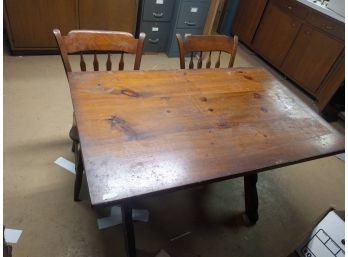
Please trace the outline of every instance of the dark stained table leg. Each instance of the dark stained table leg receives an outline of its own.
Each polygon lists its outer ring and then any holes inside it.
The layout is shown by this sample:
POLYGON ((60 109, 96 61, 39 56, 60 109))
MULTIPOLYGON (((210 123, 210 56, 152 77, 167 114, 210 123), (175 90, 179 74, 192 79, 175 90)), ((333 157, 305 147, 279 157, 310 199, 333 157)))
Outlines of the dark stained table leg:
POLYGON ((136 257, 136 253, 135 242, 134 232, 132 214, 132 209, 127 201, 122 204, 122 216, 123 224, 124 236, 126 252, 127 252, 127 257, 136 257))
POLYGON ((75 147, 75 170, 76 174, 74 188, 74 201, 79 201, 79 196, 81 188, 82 183, 83 173, 84 168, 83 163, 81 148, 75 141, 74 143, 75 147))
POLYGON ((259 217, 258 214, 258 199, 257 188, 256 186, 258 178, 258 174, 256 173, 254 174, 244 176, 244 180, 245 200, 245 207, 246 217, 248 220, 249 225, 254 225, 257 221, 259 217))

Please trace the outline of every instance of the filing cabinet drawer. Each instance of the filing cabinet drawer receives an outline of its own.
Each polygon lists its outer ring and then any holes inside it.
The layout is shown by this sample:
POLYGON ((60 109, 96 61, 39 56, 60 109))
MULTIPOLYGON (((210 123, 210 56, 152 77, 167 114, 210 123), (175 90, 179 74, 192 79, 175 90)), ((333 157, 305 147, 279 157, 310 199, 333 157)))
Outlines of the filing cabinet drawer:
POLYGON ((171 19, 173 7, 174 7, 174 0, 144 0, 143 13, 143 20, 146 21, 168 21, 171 19))
POLYGON ((205 19, 207 15, 209 7, 209 3, 207 2, 183 2, 181 6, 177 25, 178 28, 200 28, 204 27, 205 19))
POLYGON ((146 36, 144 44, 144 51, 155 52, 157 52, 164 51, 168 41, 169 30, 170 28, 170 23, 164 22, 143 22, 141 25, 140 31, 146 33, 146 36))
POLYGON ((175 32, 172 37, 171 40, 170 48, 168 52, 168 56, 172 57, 177 56, 179 56, 179 49, 176 37, 176 34, 180 34, 184 39, 185 35, 197 35, 202 34, 201 30, 197 29, 176 29, 175 32))

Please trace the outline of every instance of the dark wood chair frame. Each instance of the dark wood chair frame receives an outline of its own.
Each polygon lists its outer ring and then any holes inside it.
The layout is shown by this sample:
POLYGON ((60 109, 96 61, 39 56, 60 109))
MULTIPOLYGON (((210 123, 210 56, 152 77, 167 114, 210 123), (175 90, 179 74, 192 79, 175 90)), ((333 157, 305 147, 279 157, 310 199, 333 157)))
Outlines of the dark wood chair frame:
POLYGON ((197 68, 201 69, 203 65, 203 52, 209 52, 208 58, 206 64, 206 68, 211 68, 211 52, 219 52, 218 58, 215 64, 215 68, 220 68, 220 62, 221 52, 225 52, 230 54, 230 60, 227 68, 232 68, 234 63, 235 58, 238 45, 238 36, 230 37, 223 35, 195 35, 185 36, 183 39, 180 34, 176 34, 180 55, 180 68, 185 70, 185 56, 190 53, 190 58, 189 69, 194 69, 194 64, 193 60, 195 53, 199 53, 199 56, 197 64, 197 68))
MULTIPOLYGON (((112 66, 111 54, 116 53, 121 55, 118 67, 119 70, 124 70, 124 53, 135 54, 134 70, 139 70, 141 62, 143 50, 145 35, 144 33, 140 33, 139 38, 135 39, 133 35, 127 32, 111 31, 89 30, 71 30, 66 36, 62 36, 59 29, 54 29, 53 32, 60 52, 66 75, 69 80, 68 73, 73 71, 72 70, 69 60, 68 54, 80 54, 80 67, 81 71, 86 71, 86 65, 83 54, 94 54, 93 65, 93 71, 99 71, 99 62, 96 54, 107 53, 106 70, 111 72, 112 66)), ((79 196, 81 188, 84 167, 83 166, 83 160, 79 138, 78 131, 76 124, 75 116, 73 113, 73 124, 70 130, 69 135, 73 142, 72 146, 72 150, 75 154, 75 167, 76 175, 74 189, 74 200, 79 202, 79 196)))

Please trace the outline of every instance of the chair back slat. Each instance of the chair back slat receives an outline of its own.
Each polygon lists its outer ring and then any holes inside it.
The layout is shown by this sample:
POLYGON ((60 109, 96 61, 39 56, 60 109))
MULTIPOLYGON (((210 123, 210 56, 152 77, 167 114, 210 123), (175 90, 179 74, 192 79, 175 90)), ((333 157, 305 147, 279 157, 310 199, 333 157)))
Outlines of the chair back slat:
POLYGON ((220 65, 221 51, 219 51, 218 59, 217 60, 215 66, 215 68, 219 68, 220 66, 220 65))
POLYGON ((203 53, 201 50, 199 57, 198 63, 197 64, 197 68, 200 69, 202 68, 202 61, 203 53))
POLYGON ((189 65, 189 69, 193 69, 194 67, 193 58, 193 54, 195 53, 191 52, 190 62, 189 65))
POLYGON ((106 63, 106 70, 111 70, 112 66, 111 53, 121 53, 121 59, 119 65, 119 70, 124 70, 124 53, 135 54, 134 70, 139 70, 142 56, 145 34, 140 32, 139 38, 135 39, 133 35, 127 32, 111 31, 85 30, 74 30, 69 32, 66 36, 62 36, 58 29, 53 30, 60 52, 66 74, 72 71, 68 55, 71 54, 80 53, 80 65, 81 71, 86 71, 86 64, 82 54, 92 53, 94 54, 93 63, 93 71, 99 71, 99 62, 97 56, 100 53, 107 53, 108 55, 106 63))
MULTIPOLYGON (((236 55, 237 47, 233 50, 235 51, 230 55, 230 59, 228 67, 231 68, 232 68, 235 60, 236 55)), ((237 39, 237 45, 238 43, 238 37, 237 39)))
POLYGON ((206 68, 208 68, 208 70, 211 66, 211 53, 212 53, 210 50, 208 59, 206 63, 206 68))
POLYGON ((111 55, 109 52, 107 56, 106 69, 107 71, 111 71, 112 67, 111 55))
POLYGON ((124 61, 123 57, 124 53, 122 51, 121 56, 119 63, 119 70, 124 70, 124 61))
POLYGON ((86 64, 82 53, 80 53, 80 67, 81 71, 86 71, 86 64))
MULTIPOLYGON (((179 46, 180 58, 180 68, 185 70, 185 57, 188 53, 201 52, 209 52, 209 56, 206 64, 206 68, 211 68, 211 52, 219 52, 216 63, 215 64, 215 68, 219 68, 221 64, 221 52, 224 52, 230 54, 230 59, 228 65, 229 68, 233 67, 233 65, 235 58, 238 45, 238 36, 230 37, 222 35, 193 35, 187 36, 183 39, 180 34, 176 34, 177 40, 179 46)), ((199 57, 197 64, 197 68, 201 68, 203 60, 199 57)), ((190 70, 194 66, 193 61, 192 54, 189 66, 190 70)))
POLYGON ((93 66, 94 70, 95 71, 99 71, 99 64, 96 53, 94 52, 93 66))

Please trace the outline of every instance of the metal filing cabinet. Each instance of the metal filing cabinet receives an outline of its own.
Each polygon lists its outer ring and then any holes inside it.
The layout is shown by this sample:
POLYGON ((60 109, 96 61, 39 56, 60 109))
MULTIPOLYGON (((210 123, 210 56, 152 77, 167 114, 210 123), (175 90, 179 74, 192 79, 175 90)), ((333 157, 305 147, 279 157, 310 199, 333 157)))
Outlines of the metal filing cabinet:
POLYGON ((141 17, 139 31, 146 33, 146 36, 144 44, 144 51, 151 52, 162 52, 166 51, 171 25, 172 16, 176 0, 144 0, 140 3, 142 4, 141 17))
POLYGON ((177 0, 173 15, 171 28, 169 37, 169 42, 166 51, 169 57, 179 56, 179 51, 176 38, 177 32, 183 36, 187 35, 202 34, 204 27, 206 18, 209 10, 210 4, 210 0, 177 0))

